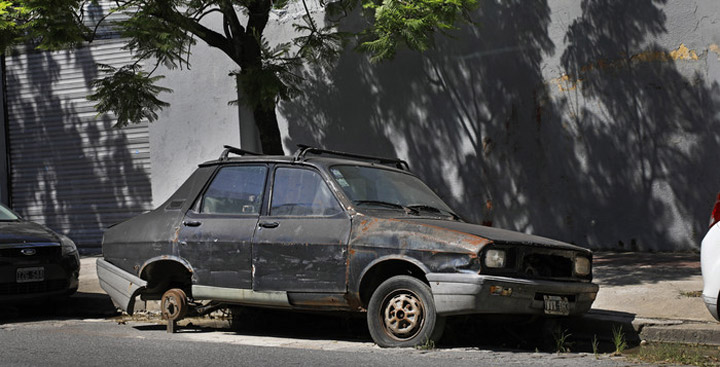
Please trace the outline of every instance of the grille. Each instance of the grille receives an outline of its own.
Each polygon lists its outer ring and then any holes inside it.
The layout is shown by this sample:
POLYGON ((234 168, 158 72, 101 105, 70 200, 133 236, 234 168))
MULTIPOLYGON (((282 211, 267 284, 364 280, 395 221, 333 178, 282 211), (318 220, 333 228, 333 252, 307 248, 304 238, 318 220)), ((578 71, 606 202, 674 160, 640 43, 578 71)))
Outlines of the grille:
MULTIPOLYGON (((572 250, 549 248, 545 248, 538 246, 530 246, 518 244, 501 244, 488 247, 502 250, 506 252, 506 266, 502 268, 495 268, 483 267, 481 273, 485 274, 515 277, 526 279, 541 280, 555 280, 578 281, 586 282, 592 279, 592 275, 581 276, 574 273, 574 259, 579 256, 587 257, 592 256, 584 252, 572 250)), ((484 252, 481 256, 485 256, 484 252)))
POLYGON ((0 283, 0 295, 5 295, 28 294, 50 292, 63 290, 68 287, 68 280, 48 280, 43 282, 23 283, 0 283))
POLYGON ((26 247, 21 247, 5 249, 0 249, 0 259, 12 259, 16 258, 25 259, 53 259, 61 257, 61 246, 45 247, 40 247, 28 246, 26 247), (22 254, 21 251, 27 248, 31 248, 37 251, 35 254, 30 256, 22 254))
POLYGON ((546 254, 540 254, 534 253, 524 256, 523 259, 520 271, 530 278, 570 278, 573 274, 573 264, 570 258, 562 256, 546 254))

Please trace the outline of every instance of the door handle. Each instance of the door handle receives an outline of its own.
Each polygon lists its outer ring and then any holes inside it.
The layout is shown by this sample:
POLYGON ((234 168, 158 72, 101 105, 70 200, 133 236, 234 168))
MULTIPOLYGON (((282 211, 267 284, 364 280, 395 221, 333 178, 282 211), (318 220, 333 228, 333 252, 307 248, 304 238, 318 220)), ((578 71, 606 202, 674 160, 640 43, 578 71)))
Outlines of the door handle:
POLYGON ((187 221, 183 221, 183 225, 190 227, 196 227, 201 225, 202 224, 200 221, 186 220, 187 221))
POLYGON ((279 226, 279 223, 277 222, 260 222, 259 225, 260 227, 267 228, 275 228, 279 226))

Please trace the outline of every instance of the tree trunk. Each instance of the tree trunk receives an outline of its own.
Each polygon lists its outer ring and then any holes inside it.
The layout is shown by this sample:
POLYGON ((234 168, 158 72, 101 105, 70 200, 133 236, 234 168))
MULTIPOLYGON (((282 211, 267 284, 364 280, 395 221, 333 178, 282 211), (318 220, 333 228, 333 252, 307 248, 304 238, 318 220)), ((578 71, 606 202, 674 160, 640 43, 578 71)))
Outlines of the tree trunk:
POLYGON ((276 105, 274 102, 267 102, 272 105, 265 108, 261 105, 255 106, 253 110, 254 117, 258 130, 263 153, 271 155, 284 155, 281 136, 278 125, 278 122, 275 109, 276 105))
MULTIPOLYGON (((263 73, 263 67, 261 54, 262 50, 259 41, 268 21, 272 4, 272 0, 257 0, 247 5, 248 15, 248 21, 244 34, 235 40, 239 51, 239 64, 241 68, 241 73, 247 75, 256 72, 263 73)), ((244 89, 242 93, 256 93, 250 106, 253 110, 254 119, 257 126, 263 153, 273 155, 284 155, 283 147, 276 114, 276 95, 271 96, 263 95, 263 86, 255 84, 260 82, 256 80, 253 84, 244 89)))

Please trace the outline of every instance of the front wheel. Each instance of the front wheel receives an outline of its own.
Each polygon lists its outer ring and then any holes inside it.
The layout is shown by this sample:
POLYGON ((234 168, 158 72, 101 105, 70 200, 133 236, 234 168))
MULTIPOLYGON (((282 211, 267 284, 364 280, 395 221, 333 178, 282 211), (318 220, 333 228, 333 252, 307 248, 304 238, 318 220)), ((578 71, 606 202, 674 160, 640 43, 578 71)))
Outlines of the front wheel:
POLYGON ((418 279, 408 276, 394 276, 381 284, 372 295, 368 306, 367 321, 370 333, 374 341, 381 347, 411 347, 434 343, 440 338, 444 329, 445 318, 437 315, 430 287, 418 279))

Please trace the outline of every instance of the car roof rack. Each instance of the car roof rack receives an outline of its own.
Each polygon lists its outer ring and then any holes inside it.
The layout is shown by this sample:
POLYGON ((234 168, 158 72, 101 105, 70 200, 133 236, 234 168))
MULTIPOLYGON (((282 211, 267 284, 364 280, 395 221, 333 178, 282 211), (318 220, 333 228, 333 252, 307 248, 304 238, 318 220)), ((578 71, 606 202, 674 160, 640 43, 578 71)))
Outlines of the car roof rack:
POLYGON ((402 170, 409 171, 409 166, 406 161, 395 158, 389 158, 366 155, 330 150, 318 148, 302 144, 298 144, 298 149, 294 155, 294 161, 304 160, 307 154, 314 154, 318 155, 325 154, 368 161, 375 162, 382 164, 389 165, 402 170))
POLYGON ((223 145, 224 150, 219 158, 219 161, 223 161, 228 160, 228 155, 231 153, 242 156, 245 155, 251 155, 258 156, 263 154, 255 152, 254 152, 242 149, 227 145, 223 145))

